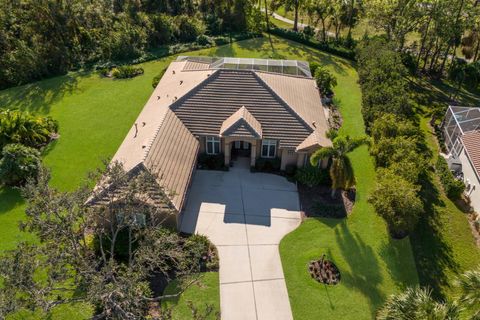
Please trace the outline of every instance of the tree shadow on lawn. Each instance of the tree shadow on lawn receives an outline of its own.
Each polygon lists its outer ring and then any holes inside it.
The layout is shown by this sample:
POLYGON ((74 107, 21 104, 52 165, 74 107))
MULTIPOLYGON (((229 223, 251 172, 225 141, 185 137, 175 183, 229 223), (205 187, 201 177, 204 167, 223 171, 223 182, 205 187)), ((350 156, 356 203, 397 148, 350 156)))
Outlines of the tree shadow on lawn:
POLYGON ((425 213, 421 216, 417 225, 410 237, 411 242, 421 286, 428 286, 433 290, 433 294, 436 298, 445 299, 445 294, 441 288, 448 285, 448 281, 447 270, 455 270, 459 267, 453 256, 452 249, 448 243, 444 240, 442 226, 443 222, 441 216, 445 214, 445 204, 441 199, 440 193, 432 179, 432 172, 429 172, 421 178, 422 187, 420 192, 420 196, 424 204, 425 213))
POLYGON ((5 187, 0 187, 0 215, 8 213, 10 211, 17 206, 20 205, 24 204, 24 200, 21 195, 19 190, 15 188, 5 187))
POLYGON ((370 301, 369 306, 372 317, 377 309, 384 301, 386 297, 380 286, 383 281, 383 277, 380 271, 380 267, 378 259, 373 249, 362 240, 358 233, 352 233, 348 227, 345 220, 335 230, 335 239, 340 249, 344 259, 348 265, 351 272, 340 269, 342 279, 341 282, 346 286, 359 292, 370 301))
POLYGON ((38 113, 48 114, 52 104, 62 99, 65 95, 73 93, 77 88, 78 82, 78 78, 87 73, 76 73, 74 74, 68 74, 64 76, 60 76, 36 82, 22 86, 7 89, 0 92, 0 108, 18 108, 26 111, 38 113))

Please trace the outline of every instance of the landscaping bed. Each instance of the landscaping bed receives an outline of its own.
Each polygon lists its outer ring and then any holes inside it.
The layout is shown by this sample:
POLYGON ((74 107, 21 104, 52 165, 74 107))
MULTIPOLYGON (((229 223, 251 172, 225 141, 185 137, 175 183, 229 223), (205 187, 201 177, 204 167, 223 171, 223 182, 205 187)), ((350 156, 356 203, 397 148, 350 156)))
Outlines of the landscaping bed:
POLYGON ((345 218, 351 213, 355 200, 355 190, 353 189, 349 191, 337 191, 336 195, 332 198, 331 193, 331 188, 325 185, 309 186, 301 184, 298 184, 298 189, 301 208, 304 213, 307 217, 345 218))

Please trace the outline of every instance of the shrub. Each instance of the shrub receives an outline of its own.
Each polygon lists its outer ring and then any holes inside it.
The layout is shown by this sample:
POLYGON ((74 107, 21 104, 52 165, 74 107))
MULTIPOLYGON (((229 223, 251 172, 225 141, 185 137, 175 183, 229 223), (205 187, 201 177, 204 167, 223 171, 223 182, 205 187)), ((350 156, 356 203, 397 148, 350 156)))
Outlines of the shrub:
POLYGON ((400 239, 408 235, 412 231, 416 224, 420 215, 423 211, 422 203, 417 194, 419 187, 401 177, 386 169, 381 169, 377 171, 378 178, 376 187, 369 198, 369 201, 373 206, 378 214, 386 221, 389 230, 392 237, 400 239))
POLYGON ((281 163, 281 159, 277 157, 278 158, 258 158, 255 163, 255 170, 263 172, 278 172, 280 169, 281 163))
POLYGON ((312 76, 316 74, 315 73, 316 69, 320 67, 321 65, 319 63, 315 62, 311 62, 310 65, 310 69, 312 76))
POLYGON ((215 155, 211 155, 204 153, 203 153, 199 155, 198 160, 198 165, 199 169, 216 170, 228 170, 228 167, 226 167, 224 161, 225 161, 224 154, 222 153, 215 155))
POLYGON ((229 38, 222 36, 218 36, 220 37, 215 37, 214 39, 215 45, 219 46, 222 45, 229 44, 230 42, 229 38))
POLYGON ((448 198, 453 199, 451 200, 456 200, 460 199, 465 189, 465 185, 462 181, 455 178, 450 170, 446 161, 442 156, 438 156, 437 162, 435 167, 437 174, 438 174, 444 190, 448 198))
POLYGON ((285 173, 286 175, 292 177, 290 176, 294 176, 297 170, 297 166, 294 164, 289 164, 287 165, 286 165, 285 169, 285 173))
POLYGON ((9 144, 4 147, 2 151, 2 157, 0 160, 0 184, 4 184, 10 186, 16 186, 24 184, 27 180, 31 178, 35 179, 37 177, 41 162, 40 157, 40 152, 36 149, 19 144, 9 144))
POLYGON ((355 60, 355 54, 354 50, 342 47, 337 44, 326 42, 320 42, 312 38, 307 38, 305 34, 291 30, 280 28, 270 28, 269 32, 272 34, 291 40, 298 42, 303 44, 326 52, 331 53, 344 58, 352 60, 355 60))
POLYGON ((132 78, 143 74, 144 72, 143 68, 139 67, 127 66, 121 66, 117 67, 112 70, 112 75, 114 78, 121 79, 132 78))
POLYGON ((332 73, 327 70, 323 67, 322 66, 318 66, 315 71, 314 77, 321 94, 324 95, 331 95, 333 92, 333 87, 337 86, 337 81, 335 77, 332 73))
POLYGON ((313 27, 309 26, 305 26, 302 31, 302 32, 305 36, 308 39, 314 36, 315 34, 315 29, 313 27))
POLYGON ((189 253, 189 257, 193 263, 199 263, 201 267, 201 271, 213 271, 218 270, 219 264, 218 253, 215 246, 211 243, 207 237, 203 235, 196 235, 189 236, 185 241, 184 249, 189 253))
POLYGON ((330 176, 328 170, 318 168, 308 164, 303 167, 298 169, 295 175, 295 180, 300 183, 306 185, 310 187, 321 185, 330 185, 331 183, 330 176))
POLYGON ((159 82, 165 73, 167 69, 167 67, 165 67, 161 72, 152 79, 152 87, 155 88, 156 88, 159 82))
POLYGON ((197 43, 202 46, 210 46, 214 44, 214 41, 209 37, 203 34, 202 34, 198 36, 196 40, 197 43))
POLYGON ((38 148, 46 144, 50 141, 52 135, 58 131, 58 123, 50 117, 36 117, 27 112, 22 112, 24 111, 7 109, 0 112, 0 149, 4 147, 5 145, 13 143, 19 143, 34 148, 38 148))
POLYGON ((204 34, 206 27, 203 21, 195 17, 184 15, 175 16, 175 20, 177 27, 175 31, 175 36, 179 42, 191 42, 195 41, 200 34, 204 34))

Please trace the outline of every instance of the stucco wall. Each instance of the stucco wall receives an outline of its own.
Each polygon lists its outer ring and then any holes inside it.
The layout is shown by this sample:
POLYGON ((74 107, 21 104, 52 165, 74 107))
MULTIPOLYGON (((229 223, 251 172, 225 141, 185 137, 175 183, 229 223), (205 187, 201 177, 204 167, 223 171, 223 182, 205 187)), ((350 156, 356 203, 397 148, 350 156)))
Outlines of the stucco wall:
POLYGON ((459 158, 462 164, 462 169, 464 176, 464 181, 466 182, 468 181, 473 189, 470 189, 468 192, 466 189, 466 193, 470 198, 472 206, 476 212, 480 212, 480 182, 464 150, 460 154, 459 158))
POLYGON ((286 166, 291 164, 296 165, 297 165, 298 154, 296 153, 295 153, 294 149, 280 149, 279 152, 278 156, 281 156, 281 170, 285 170, 286 166), (290 150, 290 154, 289 152, 290 150))

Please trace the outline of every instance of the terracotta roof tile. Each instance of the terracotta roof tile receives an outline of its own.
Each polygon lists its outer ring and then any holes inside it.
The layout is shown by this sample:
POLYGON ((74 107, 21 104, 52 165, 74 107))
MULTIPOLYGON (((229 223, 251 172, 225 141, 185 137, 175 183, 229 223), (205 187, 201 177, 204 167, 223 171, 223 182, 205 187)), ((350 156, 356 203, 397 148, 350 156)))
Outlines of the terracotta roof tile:
POLYGON ((249 111, 243 105, 242 107, 225 120, 222 125, 220 131, 220 135, 224 136, 237 137, 247 137, 262 138, 262 130, 261 125, 249 111))
POLYGON ((461 138, 467 155, 478 176, 480 177, 480 131, 472 131, 464 134, 461 138))

